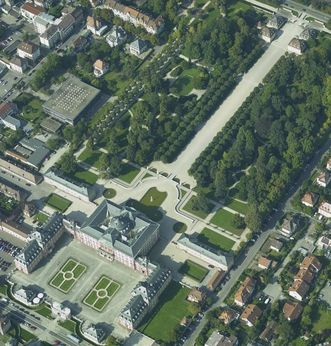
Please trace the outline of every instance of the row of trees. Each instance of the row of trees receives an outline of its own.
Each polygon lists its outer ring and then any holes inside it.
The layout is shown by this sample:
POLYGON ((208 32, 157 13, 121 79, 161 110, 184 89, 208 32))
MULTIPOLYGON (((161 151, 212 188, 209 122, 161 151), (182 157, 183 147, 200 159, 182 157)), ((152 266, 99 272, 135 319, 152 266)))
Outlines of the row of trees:
POLYGON ((241 178, 237 187, 242 198, 247 198, 250 208, 246 216, 246 222, 252 230, 260 228, 264 218, 279 201, 320 145, 324 135, 329 131, 331 119, 330 78, 328 74, 327 62, 330 58, 331 50, 330 44, 324 41, 321 45, 312 49, 303 57, 286 56, 281 59, 264 81, 264 85, 257 88, 229 122, 197 160, 190 170, 200 185, 210 187, 218 197, 224 198, 233 182, 233 177, 238 171, 250 168, 241 178))

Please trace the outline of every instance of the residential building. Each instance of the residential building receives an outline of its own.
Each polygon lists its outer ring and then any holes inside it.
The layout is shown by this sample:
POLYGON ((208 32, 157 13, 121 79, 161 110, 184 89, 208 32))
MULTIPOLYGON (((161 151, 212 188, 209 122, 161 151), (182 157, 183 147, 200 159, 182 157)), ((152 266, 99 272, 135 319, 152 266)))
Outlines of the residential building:
POLYGON ((9 330, 11 327, 11 322, 7 315, 5 315, 1 314, 0 319, 0 333, 1 335, 5 335, 9 330))
POLYGON ((0 124, 1 124, 6 127, 12 129, 10 130, 16 131, 22 127, 22 125, 21 121, 16 118, 12 116, 6 116, 5 118, 1 119, 0 120, 0 124))
POLYGON ((94 187, 75 180, 71 178, 66 176, 61 172, 54 168, 49 169, 44 175, 45 182, 46 182, 55 187, 81 200, 88 202, 94 200, 96 196, 96 191, 94 187))
POLYGON ((140 55, 147 50, 148 46, 146 41, 140 39, 136 39, 136 40, 132 42, 129 46, 129 50, 131 54, 138 56, 140 55))
POLYGON ((239 313, 231 308, 225 307, 222 311, 218 317, 218 319, 222 321, 225 325, 228 325, 239 317, 239 313))
POLYGON ((272 321, 273 322, 268 323, 266 327, 262 332, 259 337, 262 340, 268 343, 271 343, 272 340, 275 335, 276 322, 272 321))
POLYGON ((285 236, 290 238, 296 231, 297 229, 297 225, 293 218, 291 217, 289 217, 284 220, 280 230, 280 233, 285 236))
POLYGON ((212 291, 216 288, 225 276, 226 274, 226 272, 222 270, 216 270, 216 271, 208 282, 207 284, 207 288, 212 291))
POLYGON ((34 18, 45 11, 42 7, 36 6, 31 3, 27 2, 23 4, 23 5, 21 8, 21 15, 28 20, 28 21, 33 22, 34 18))
POLYGON ((98 78, 102 76, 107 72, 108 72, 109 68, 109 64, 102 60, 98 59, 99 60, 96 60, 93 66, 94 68, 94 75, 98 78))
POLYGON ((118 26, 113 26, 110 32, 106 37, 106 40, 110 47, 115 47, 120 45, 124 43, 127 39, 127 35, 125 31, 122 27, 118 26))
POLYGON ((217 331, 214 331, 210 336, 207 341, 206 340, 205 346, 235 346, 239 345, 239 342, 236 336, 232 336, 232 335, 228 337, 221 334, 217 331))
POLYGON ((317 178, 316 181, 318 185, 325 188, 327 187, 331 180, 331 173, 327 170, 322 172, 321 172, 317 178))
POLYGON ((35 30, 39 35, 43 34, 47 29, 50 25, 54 24, 55 20, 55 17, 46 13, 40 13, 39 15, 34 18, 33 22, 35 30))
POLYGON ((102 344, 106 337, 106 334, 104 330, 99 326, 94 324, 90 324, 86 328, 84 324, 82 328, 82 333, 85 337, 86 338, 96 344, 102 344))
POLYGON ((8 197, 12 198, 18 201, 19 202, 24 201, 27 197, 27 192, 18 186, 9 181, 6 180, 0 177, 0 192, 8 197))
POLYGON ((89 16, 87 17, 86 28, 89 30, 95 35, 98 36, 102 36, 106 31, 108 27, 105 25, 98 19, 93 16, 89 16))
POLYGON ((311 192, 306 192, 302 198, 301 199, 301 203, 307 206, 308 207, 314 207, 318 200, 319 196, 318 194, 311 192))
POLYGON ((53 133, 53 134, 58 132, 61 128, 63 124, 50 117, 46 118, 44 118, 40 124, 41 128, 47 131, 48 132, 53 133))
POLYGON ((274 39, 276 37, 277 31, 276 29, 267 27, 263 27, 261 30, 261 38, 268 43, 271 43, 274 39))
POLYGON ((318 259, 313 255, 309 255, 304 258, 300 265, 300 268, 303 269, 311 270, 312 272, 317 273, 321 270, 322 266, 318 259))
POLYGON ((305 268, 301 268, 296 275, 295 274, 294 280, 302 280, 309 284, 314 280, 314 273, 309 269, 305 268))
POLYGON ((89 46, 90 42, 90 40, 85 36, 84 35, 77 37, 72 43, 72 47, 74 51, 76 53, 84 51, 85 48, 89 46))
POLYGON ((321 203, 318 209, 318 213, 328 218, 331 218, 331 203, 325 201, 321 203))
POLYGON ((280 240, 276 239, 272 239, 270 240, 270 244, 269 246, 270 250, 277 251, 275 252, 280 252, 283 246, 283 244, 280 240))
POLYGON ((52 316, 61 320, 67 320, 71 318, 71 312, 70 308, 62 304, 57 302, 53 302, 51 308, 52 316))
POLYGON ((24 203, 23 212, 24 215, 28 217, 31 217, 36 214, 37 210, 35 203, 32 201, 28 201, 24 203))
POLYGON ((259 259, 258 263, 258 267, 261 269, 269 269, 271 265, 272 261, 267 258, 263 256, 262 255, 259 259))
POLYGON ((294 38, 289 42, 288 47, 288 51, 289 53, 293 53, 297 55, 302 55, 302 54, 306 48, 305 42, 302 40, 298 38, 294 38))
POLYGON ((13 290, 13 295, 17 300, 26 305, 29 306, 33 305, 33 300, 36 296, 36 294, 34 292, 27 288, 23 286, 22 287, 14 291, 13 290))
POLYGON ((26 70, 28 66, 27 62, 26 60, 19 57, 15 57, 10 60, 10 69, 12 69, 12 70, 20 73, 24 73, 26 70))
POLYGON ((316 243, 316 244, 318 248, 326 250, 327 249, 331 248, 331 239, 329 237, 325 236, 321 236, 316 243))
POLYGON ((12 116, 18 113, 18 109, 16 105, 17 104, 15 104, 11 102, 4 102, 0 104, 0 119, 3 119, 7 117, 8 116, 12 116))
POLYGON ((39 37, 41 45, 42 45, 50 49, 56 46, 56 45, 60 40, 60 35, 56 25, 51 24, 39 37))
POLYGON ((196 235, 188 236, 184 234, 178 239, 177 244, 178 248, 183 250, 188 253, 202 260, 210 265, 212 265, 219 269, 223 271, 228 271, 232 267, 234 262, 233 255, 226 253, 221 252, 223 251, 218 251, 213 248, 206 246, 206 244, 200 242, 196 235))
POLYGON ((75 23, 75 18, 69 13, 70 14, 63 15, 57 27, 59 33, 60 39, 63 42, 71 35, 74 29, 75 23))
POLYGON ((284 316, 287 320, 291 322, 297 320, 300 316, 303 310, 303 308, 301 304, 299 303, 290 302, 286 302, 283 307, 283 310, 284 316))
POLYGON ((150 16, 145 14, 139 10, 122 4, 118 1, 114 0, 105 0, 104 7, 109 9, 113 12, 115 16, 120 18, 124 21, 127 21, 131 23, 136 26, 140 26, 144 28, 148 33, 154 34, 158 34, 163 30, 164 26, 164 22, 162 17, 160 16, 154 19, 150 16))
POLYGON ((87 219, 81 227, 76 224, 69 221, 66 224, 67 229, 73 234, 76 239, 84 244, 97 250, 99 255, 111 261, 115 260, 135 270, 142 272, 146 274, 148 270, 145 264, 141 262, 141 258, 146 256, 159 238, 159 224, 150 221, 139 215, 135 209, 118 205, 110 201, 105 199, 94 211, 87 219))
POLYGON ((254 325, 258 320, 261 317, 262 313, 261 309, 257 306, 253 304, 249 304, 244 310, 241 315, 240 318, 247 326, 251 327, 255 326, 254 325))
POLYGON ((291 286, 288 291, 288 294, 292 297, 300 301, 302 301, 306 296, 309 290, 309 286, 305 281, 301 280, 295 280, 291 286))
POLYGON ((329 171, 331 171, 331 158, 329 158, 326 165, 326 169, 329 171))
POLYGON ((315 30, 311 28, 306 28, 300 33, 299 38, 306 41, 308 40, 316 37, 316 30, 315 30))
POLYGON ((240 306, 244 306, 252 296, 256 285, 256 281, 250 277, 246 277, 244 281, 241 284, 235 295, 234 301, 236 305, 240 306))
POLYGON ((40 56, 40 47, 35 44, 31 42, 22 42, 17 48, 17 55, 21 58, 30 60, 34 63, 40 56))
POLYGON ((267 27, 276 29, 277 30, 278 30, 285 24, 286 20, 286 18, 275 14, 273 16, 269 18, 267 25, 267 27))
POLYGON ((144 282, 140 282, 132 291, 132 297, 128 303, 124 308, 121 313, 119 317, 119 323, 127 329, 132 330, 136 328, 149 311, 150 311, 156 306, 158 299, 161 294, 167 287, 171 280, 171 271, 168 269, 162 269, 155 265, 151 273, 144 282))
POLYGON ((52 5, 54 1, 52 0, 34 0, 34 5, 45 9, 48 9, 50 5, 52 5))
POLYGON ((27 240, 27 244, 17 256, 16 256, 14 261, 16 269, 17 269, 27 274, 32 272, 43 258, 49 255, 52 251, 56 242, 60 238, 63 233, 64 229, 63 224, 63 220, 61 214, 56 213, 51 216, 47 222, 40 227, 35 228, 33 232, 28 236, 27 240))
POLYGON ((188 302, 189 301, 192 302, 199 304, 203 303, 206 297, 206 295, 201 289, 197 288, 192 288, 187 297, 188 302))

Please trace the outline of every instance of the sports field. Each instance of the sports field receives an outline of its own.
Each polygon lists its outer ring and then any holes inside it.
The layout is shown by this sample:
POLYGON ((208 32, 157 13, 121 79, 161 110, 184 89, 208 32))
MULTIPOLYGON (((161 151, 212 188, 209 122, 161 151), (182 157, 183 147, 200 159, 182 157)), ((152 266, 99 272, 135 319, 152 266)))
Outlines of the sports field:
POLYGON ((102 311, 109 302, 120 288, 120 284, 105 276, 102 276, 93 287, 86 296, 83 301, 84 304, 98 311, 102 311))
POLYGON ((68 259, 62 267, 55 275, 49 283, 51 286, 56 288, 64 293, 68 293, 83 274, 87 269, 86 265, 83 264, 74 259, 68 259))

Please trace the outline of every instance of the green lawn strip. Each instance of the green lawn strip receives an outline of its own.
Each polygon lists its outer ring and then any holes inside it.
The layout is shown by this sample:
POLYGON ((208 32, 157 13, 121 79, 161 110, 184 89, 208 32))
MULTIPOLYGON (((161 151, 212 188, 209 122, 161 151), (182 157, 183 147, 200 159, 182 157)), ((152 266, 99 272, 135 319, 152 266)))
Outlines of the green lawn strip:
POLYGON ((235 241, 216 232, 207 228, 204 228, 200 233, 198 236, 198 240, 203 243, 217 250, 230 251, 235 243, 235 241))
POLYGON ((64 277, 62 273, 57 273, 53 279, 51 281, 51 285, 58 288, 62 283, 64 281, 64 277))
POLYGON ((91 172, 80 167, 79 167, 74 174, 74 177, 80 181, 87 184, 94 185, 98 179, 98 176, 95 174, 91 172))
POLYGON ((137 168, 129 164, 123 164, 122 169, 122 173, 117 178, 129 184, 133 181, 140 172, 140 169, 137 168))
POLYGON ((110 300, 111 299, 107 296, 103 298, 99 298, 95 303, 93 307, 97 310, 99 311, 103 310, 110 300))
POLYGON ((228 11, 228 15, 231 17, 235 16, 238 12, 242 11, 246 11, 250 9, 251 7, 250 5, 244 2, 240 1, 236 1, 234 4, 229 7, 228 11))
POLYGON ((104 289, 110 284, 111 280, 106 277, 102 277, 96 285, 95 288, 97 290, 104 289))
POLYGON ((178 282, 172 281, 161 295, 158 303, 153 310, 145 320, 140 328, 138 330, 154 339, 158 342, 173 344, 176 340, 176 336, 174 330, 178 327, 181 320, 186 316, 190 314, 189 308, 192 303, 188 302, 186 299, 190 289, 186 287, 182 287, 178 282))
POLYGON ((241 230, 234 227, 232 223, 235 214, 221 208, 217 211, 213 217, 210 222, 236 235, 240 236, 244 230, 241 230))
POLYGON ((133 199, 129 199, 126 203, 127 206, 129 206, 146 215, 146 217, 156 222, 160 221, 161 220, 163 216, 162 212, 158 210, 158 207, 148 206, 147 206, 142 203, 138 201, 133 199))
POLYGON ((76 332, 76 322, 75 322, 71 320, 66 320, 64 321, 60 321, 58 322, 60 326, 75 334, 76 332))
POLYGON ((34 339, 37 339, 36 336, 27 330, 21 327, 20 328, 20 336, 23 341, 28 342, 34 339))
POLYGON ((142 198, 140 201, 142 203, 147 206, 158 207, 162 205, 167 196, 167 193, 158 191, 157 188, 153 187, 154 188, 150 188, 142 198))
POLYGON ((68 292, 72 287, 75 283, 76 281, 75 279, 71 279, 69 280, 65 280, 61 285, 59 288, 59 289, 65 291, 63 292, 68 292))
POLYGON ((77 266, 78 262, 72 259, 69 259, 64 265, 61 269, 64 273, 65 272, 71 271, 77 266))
POLYGON ((89 305, 93 306, 95 302, 98 298, 97 293, 95 290, 93 290, 88 293, 88 294, 85 298, 83 302, 87 305, 89 305))
POLYGON ((87 267, 81 264, 78 264, 76 268, 73 271, 74 278, 77 279, 85 272, 86 268, 87 267))
POLYGON ((117 292, 120 287, 121 286, 117 283, 116 282, 112 282, 107 288, 107 293, 109 297, 112 297, 117 292))
POLYGON ((4 295, 7 295, 8 291, 8 287, 7 284, 2 284, 4 285, 0 285, 0 293, 4 295))
POLYGON ((63 212, 67 210, 68 208, 72 203, 72 202, 54 193, 52 193, 48 198, 46 202, 48 205, 57 210, 61 212, 63 212))
POLYGON ((248 207, 248 204, 232 199, 230 200, 225 205, 225 206, 233 210, 245 215, 247 211, 248 207))
MULTIPOLYGON (((195 201, 196 196, 192 196, 182 209, 186 211, 188 211, 187 212, 196 216, 202 219, 205 219, 209 214, 210 213, 201 210, 197 210, 193 209, 194 199, 195 201)), ((214 206, 211 202, 208 207, 210 211, 213 209, 214 206)))
POLYGON ((34 221, 35 220, 38 222, 44 223, 48 221, 49 218, 48 215, 47 215, 42 212, 38 212, 34 217, 34 221))
POLYGON ((53 318, 51 317, 52 313, 50 308, 47 305, 43 304, 39 309, 35 310, 35 312, 49 319, 53 318))
POLYGON ((202 266, 192 261, 188 260, 187 259, 181 267, 180 266, 179 272, 183 274, 187 275, 196 280, 199 282, 201 282, 205 277, 208 274, 209 270, 202 266))
POLYGON ((82 161, 87 164, 96 168, 96 169, 100 169, 100 163, 99 161, 102 154, 103 153, 97 150, 92 150, 88 148, 87 148, 78 156, 78 160, 82 161))

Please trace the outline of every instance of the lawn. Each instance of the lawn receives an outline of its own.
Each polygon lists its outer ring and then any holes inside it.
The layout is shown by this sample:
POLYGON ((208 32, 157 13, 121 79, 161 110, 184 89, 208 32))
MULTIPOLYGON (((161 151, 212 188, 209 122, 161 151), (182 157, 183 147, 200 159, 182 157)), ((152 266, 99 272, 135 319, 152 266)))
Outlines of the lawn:
POLYGON ((46 305, 44 304, 42 304, 42 306, 36 310, 35 311, 42 316, 43 316, 49 319, 52 319, 51 315, 52 315, 51 309, 46 305))
POLYGON ((160 221, 163 216, 162 212, 158 209, 159 207, 167 197, 167 193, 158 191, 155 187, 149 189, 139 202, 138 200, 130 199, 125 203, 129 206, 134 208, 144 214, 150 219, 154 221, 160 221))
POLYGON ((210 229, 206 228, 204 228, 200 233, 198 236, 198 240, 203 243, 217 250, 230 251, 235 243, 235 241, 216 232, 210 229))
MULTIPOLYGON (((189 200, 185 205, 183 208, 183 210, 196 216, 202 219, 205 219, 209 214, 209 213, 202 210, 197 210, 193 209, 194 199, 195 201, 196 196, 194 196, 189 199, 189 200)), ((214 206, 211 202, 209 205, 209 210, 210 212, 213 208, 214 206)))
POLYGON ((115 190, 111 188, 107 188, 109 189, 105 189, 103 192, 103 197, 107 198, 105 199, 110 199, 116 196, 116 190, 115 190))
POLYGON ((87 148, 79 155, 78 160, 82 161, 87 164, 94 167, 99 170, 100 168, 100 163, 99 161, 102 154, 100 151, 94 150, 87 148))
POLYGON ((179 325, 180 321, 186 316, 190 314, 190 307, 193 304, 186 300, 188 294, 190 290, 189 288, 181 286, 178 282, 172 281, 161 295, 158 303, 153 310, 145 320, 139 330, 143 333, 159 342, 170 344, 174 344, 176 340, 175 330, 179 325))
POLYGON ((66 320, 64 321, 60 321, 58 322, 60 326, 61 326, 66 329, 72 333, 76 334, 76 322, 75 322, 71 320, 66 320))
POLYGON ((80 181, 87 184, 92 185, 94 185, 98 179, 98 176, 95 174, 80 167, 79 167, 74 174, 74 177, 80 181))
POLYGON ((193 87, 193 78, 197 76, 201 73, 197 68, 193 67, 187 69, 182 72, 173 84, 171 88, 174 92, 180 96, 185 96, 189 94, 192 91, 193 87))
POLYGON ((68 293, 84 273, 87 269, 86 265, 83 264, 73 259, 68 259, 59 271, 54 275, 49 284, 53 287, 59 290, 64 293, 68 293))
POLYGON ((21 339, 27 343, 28 342, 34 339, 37 339, 36 336, 25 329, 24 330, 21 326, 20 329, 20 335, 21 339))
POLYGON ((317 333, 319 333, 327 329, 330 329, 331 327, 331 310, 327 310, 326 308, 322 307, 318 307, 318 311, 314 311, 313 327, 313 331, 317 333))
POLYGON ((114 296, 119 289, 120 289, 121 285, 108 277, 102 276, 93 287, 86 296, 83 301, 84 304, 98 311, 102 311, 114 296))
POLYGON ((246 214, 248 208, 248 204, 246 203, 241 202, 237 200, 231 199, 224 205, 227 207, 244 215, 246 214))
POLYGON ((59 211, 63 213, 64 212, 65 212, 72 203, 72 202, 54 193, 51 193, 47 199, 46 204, 59 211))
POLYGON ((232 222, 235 214, 221 208, 216 213, 213 217, 210 222, 234 234, 240 236, 244 230, 238 229, 233 226, 232 222))
POLYGON ((250 5, 244 2, 240 1, 237 1, 231 5, 228 10, 228 14, 230 17, 235 16, 238 12, 242 11, 246 11, 250 9, 251 7, 250 5))
POLYGON ((133 181, 140 172, 140 169, 137 168, 129 164, 124 164, 122 167, 122 173, 117 178, 129 184, 133 181))
POLYGON ((206 268, 192 261, 188 260, 187 259, 181 267, 180 266, 179 272, 192 278, 199 282, 201 282, 205 277, 208 273, 210 271, 206 268))
POLYGON ((47 222, 49 218, 48 215, 47 215, 42 212, 38 212, 34 217, 34 221, 35 219, 36 221, 41 223, 45 223, 47 222))
POLYGON ((42 104, 43 102, 38 98, 30 94, 26 93, 23 93, 15 99, 15 103, 17 104, 19 108, 22 112, 21 113, 22 118, 28 121, 35 123, 39 123, 43 120, 42 119, 46 117, 46 115, 43 111, 42 104))

